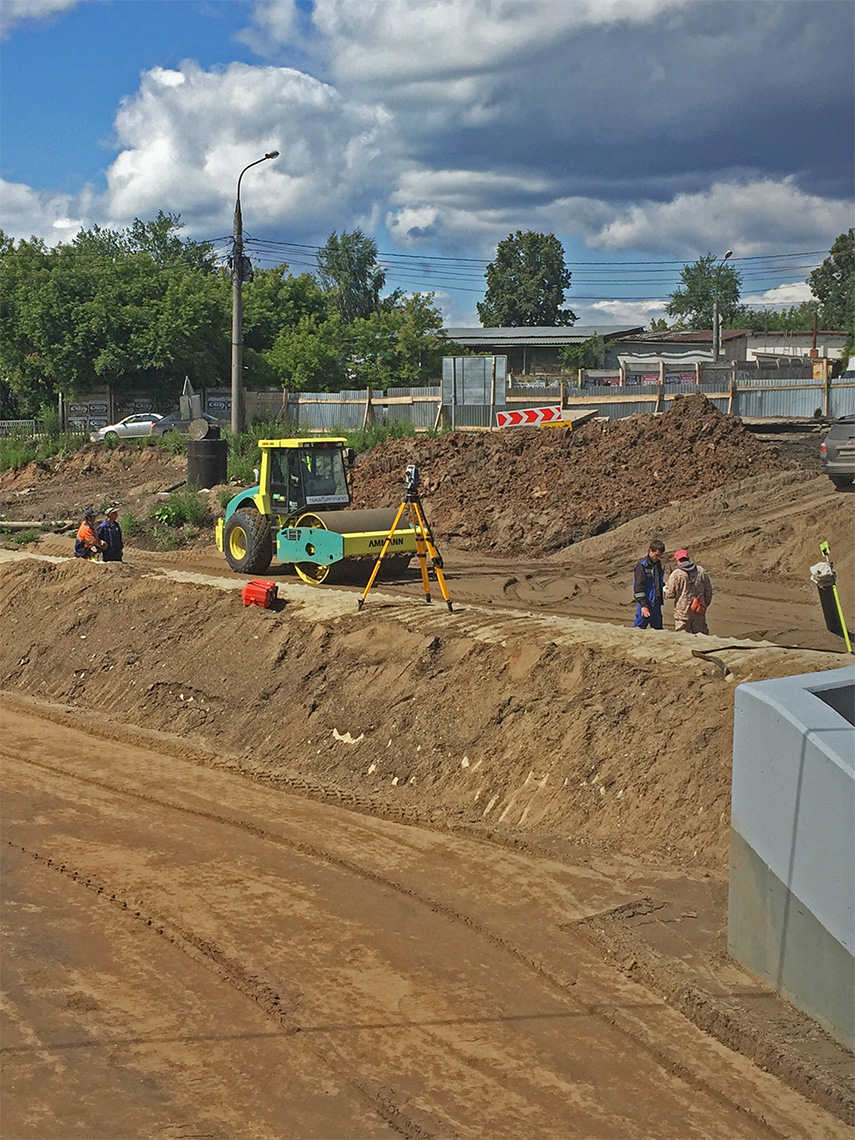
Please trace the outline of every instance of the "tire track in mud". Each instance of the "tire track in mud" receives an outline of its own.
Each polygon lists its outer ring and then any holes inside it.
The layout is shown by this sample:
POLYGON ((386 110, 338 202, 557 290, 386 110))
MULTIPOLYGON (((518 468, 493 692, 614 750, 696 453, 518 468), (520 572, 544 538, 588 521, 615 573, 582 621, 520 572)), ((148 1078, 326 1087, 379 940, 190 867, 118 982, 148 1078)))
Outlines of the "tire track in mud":
MULTIPOLYGON (((401 896, 454 923, 458 923, 514 959, 568 1000, 578 1011, 605 1024, 650 1057, 658 1067, 721 1106, 748 1119, 766 1135, 777 1140, 784 1140, 786 1134, 771 1126, 765 1118, 693 1072, 688 1066, 651 1041, 649 1035, 634 1025, 630 1016, 616 1004, 580 1000, 573 991, 576 980, 562 975, 478 921, 447 904, 316 845, 276 833, 242 819, 178 803, 40 761, 16 756, 0 748, 0 756, 21 764, 113 794, 236 830, 315 860, 401 896)), ((152 916, 143 916, 140 903, 129 904, 122 898, 120 906, 162 937, 170 929, 174 943, 181 949, 192 949, 212 964, 226 983, 253 998, 264 1010, 294 1032, 299 1032, 274 989, 225 956, 215 945, 166 919, 159 919, 160 927, 152 926, 152 916)), ((405 1131, 387 1119, 388 1124, 415 1140, 431 1136, 417 1125, 415 1132, 405 1131)), ((90 887, 95 877, 76 870, 71 873, 71 880, 90 887)), ((52 858, 46 862, 62 873, 68 871, 68 864, 52 858)), ((366 1095, 363 1085, 354 1084, 362 1096, 366 1095)), ((317 1052, 319 1057, 328 1058, 327 1052, 317 1052)), ((115 892, 111 892, 109 902, 116 899, 115 892)), ((99 895, 108 889, 102 884, 99 895)))
MULTIPOLYGON (((90 890, 131 919, 136 921, 215 975, 237 992, 251 999, 291 1037, 302 1032, 296 1017, 299 999, 285 999, 269 981, 250 971, 228 955, 212 940, 203 938, 173 920, 146 910, 144 901, 123 897, 93 875, 74 868, 68 863, 8 840, 6 846, 67 877, 68 881, 90 890)), ((353 1088, 375 1113, 391 1128, 406 1140, 437 1140, 439 1134, 431 1129, 439 1122, 432 1122, 430 1128, 416 1120, 388 1095, 355 1078, 349 1066, 335 1063, 329 1045, 323 1049, 312 1044, 309 1038, 301 1037, 301 1044, 322 1064, 334 1072, 339 1079, 353 1088)), ((15 1053, 13 1048, 0 1049, 0 1053, 15 1053)), ((445 1128, 442 1135, 450 1135, 445 1128)))

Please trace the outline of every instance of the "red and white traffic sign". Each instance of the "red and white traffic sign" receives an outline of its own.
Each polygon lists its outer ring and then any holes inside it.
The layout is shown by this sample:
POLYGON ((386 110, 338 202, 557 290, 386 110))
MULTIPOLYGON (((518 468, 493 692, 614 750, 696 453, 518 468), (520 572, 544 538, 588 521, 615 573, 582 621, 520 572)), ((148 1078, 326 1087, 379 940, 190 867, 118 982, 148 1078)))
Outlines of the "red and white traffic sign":
POLYGON ((552 405, 543 407, 527 409, 517 409, 510 411, 500 411, 496 413, 497 427, 535 425, 562 420, 562 410, 560 405, 552 405))

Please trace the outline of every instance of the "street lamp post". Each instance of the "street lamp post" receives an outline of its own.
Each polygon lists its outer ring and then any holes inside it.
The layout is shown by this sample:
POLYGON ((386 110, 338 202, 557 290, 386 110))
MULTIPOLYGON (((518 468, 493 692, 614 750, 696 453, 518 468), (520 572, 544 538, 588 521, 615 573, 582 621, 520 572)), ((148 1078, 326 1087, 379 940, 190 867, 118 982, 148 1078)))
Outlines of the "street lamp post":
POLYGON ((721 324, 719 304, 719 278, 721 266, 732 256, 732 250, 728 250, 720 261, 715 265, 713 311, 713 362, 718 362, 721 354, 721 324))
POLYGON ((244 275, 243 232, 240 199, 240 191, 241 179, 248 169, 264 161, 278 157, 279 151, 271 151, 248 165, 243 169, 238 177, 233 229, 233 256, 232 261, 233 295, 231 351, 231 431, 235 434, 241 432, 244 426, 242 368, 243 342, 242 319, 242 286, 244 275))

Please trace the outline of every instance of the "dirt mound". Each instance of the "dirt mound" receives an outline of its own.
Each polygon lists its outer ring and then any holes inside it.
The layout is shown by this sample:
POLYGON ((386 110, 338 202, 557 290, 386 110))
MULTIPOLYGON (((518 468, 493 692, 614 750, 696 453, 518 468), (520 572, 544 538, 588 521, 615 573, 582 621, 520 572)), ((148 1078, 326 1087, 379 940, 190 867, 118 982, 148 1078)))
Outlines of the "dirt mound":
POLYGON ((142 514, 158 494, 183 481, 186 476, 186 456, 172 456, 156 447, 137 448, 134 443, 111 450, 103 446, 86 447, 49 462, 32 462, 19 469, 0 472, 0 515, 8 519, 41 520, 78 519, 86 506, 92 505, 97 509, 105 502, 120 501, 123 507, 142 514))
POLYGON ((395 506, 401 501, 404 466, 415 461, 420 465, 422 494, 438 539, 450 539, 465 549, 514 555, 549 554, 677 500, 693 499, 721 486, 754 475, 783 470, 791 465, 780 459, 776 450, 758 442, 739 420, 721 413, 704 395, 681 396, 663 416, 637 416, 604 424, 595 421, 574 429, 519 429, 477 434, 453 433, 442 438, 388 441, 359 458, 354 477, 354 506, 395 506))
MULTIPOLYGON (((728 845, 733 684, 715 664, 691 656, 696 639, 665 634, 656 642, 592 623, 463 608, 460 613, 376 597, 358 614, 351 593, 286 585, 289 603, 280 613, 243 606, 236 590, 178 582, 122 564, 22 560, 0 565, 0 608, 5 633, 0 656, 0 686, 91 711, 101 727, 114 721, 175 734, 176 747, 186 748, 191 737, 223 762, 303 791, 317 792, 364 810, 509 834, 532 834, 563 843, 587 842, 723 871, 728 845)), ((792 654, 756 649, 724 653, 739 679, 826 668, 840 662, 826 654, 792 654)))

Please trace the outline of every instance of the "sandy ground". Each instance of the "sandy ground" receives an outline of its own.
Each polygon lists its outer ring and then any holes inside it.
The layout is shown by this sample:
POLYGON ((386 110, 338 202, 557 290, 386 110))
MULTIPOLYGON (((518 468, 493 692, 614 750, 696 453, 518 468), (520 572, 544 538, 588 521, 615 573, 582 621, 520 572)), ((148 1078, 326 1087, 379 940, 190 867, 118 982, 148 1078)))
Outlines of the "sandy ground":
MULTIPOLYGON (((425 604, 417 572, 381 586, 358 612, 359 586, 313 589, 273 566, 282 601, 274 611, 241 605, 241 585, 202 531, 188 548, 168 554, 129 545, 124 565, 71 561, 68 535, 48 537, 24 550, 0 550, 3 834, 3 1137, 283 1136, 535 1137, 848 1136, 854 1108, 851 1055, 726 956, 726 906, 733 687, 745 680, 835 668, 851 659, 826 627, 807 568, 830 540, 850 629, 855 623, 853 499, 806 466, 783 459, 643 512, 626 501, 624 520, 549 553, 526 532, 509 554, 456 539, 427 494, 424 502, 441 542, 454 609, 425 604), (710 638, 631 629, 630 577, 651 533, 688 548, 714 577, 710 638)), ((79 497, 149 503, 182 476, 175 463, 118 451, 65 473, 29 471, 0 479, 0 514, 59 518, 79 497)), ((737 454, 739 440, 701 408, 698 432, 717 432, 719 455, 737 454)))
MULTIPOLYGON (((849 1132, 842 1120, 695 1025, 636 976, 628 962, 617 970, 588 934, 598 917, 638 895, 669 893, 669 874, 633 872, 604 861, 547 859, 454 835, 389 822, 275 791, 229 772, 137 744, 97 744, 86 723, 46 725, 36 709, 16 704, 4 713, 3 774, 4 1023, 3 1046, 4 1136, 425 1137, 774 1136, 841 1137, 849 1132)), ((730 987, 747 1000, 757 985, 731 969, 730 987)))

